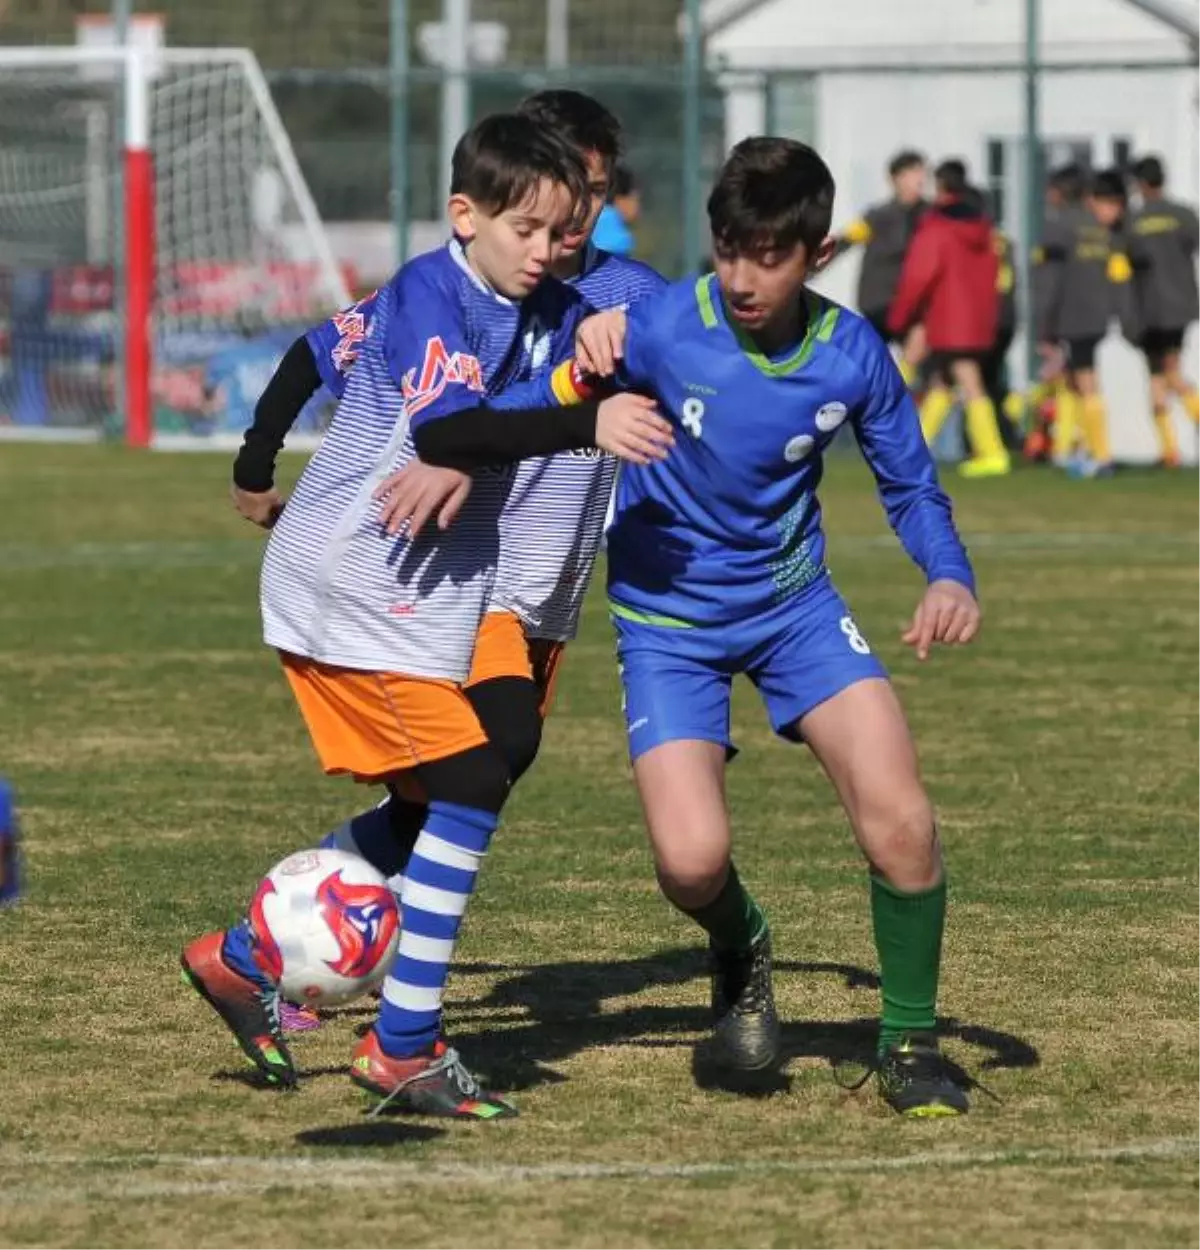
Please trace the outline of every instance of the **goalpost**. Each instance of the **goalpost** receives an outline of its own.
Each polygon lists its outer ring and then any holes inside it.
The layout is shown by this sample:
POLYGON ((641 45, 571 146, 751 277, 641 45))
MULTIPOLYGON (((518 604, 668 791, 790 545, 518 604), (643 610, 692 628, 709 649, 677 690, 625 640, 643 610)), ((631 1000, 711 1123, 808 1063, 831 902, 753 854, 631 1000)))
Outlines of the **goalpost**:
POLYGON ((257 60, 246 49, 173 49, 133 41, 125 47, 0 48, 0 431, 14 437, 79 437, 118 424, 135 447, 241 432, 247 396, 260 390, 276 359, 299 330, 350 302, 349 282, 339 267, 257 60))

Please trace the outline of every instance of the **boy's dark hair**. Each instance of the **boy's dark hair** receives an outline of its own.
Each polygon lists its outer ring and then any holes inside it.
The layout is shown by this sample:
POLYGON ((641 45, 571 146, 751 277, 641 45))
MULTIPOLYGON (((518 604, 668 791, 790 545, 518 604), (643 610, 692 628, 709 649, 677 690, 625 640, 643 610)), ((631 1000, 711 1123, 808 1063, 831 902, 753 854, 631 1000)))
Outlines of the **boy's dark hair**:
POLYGON ((909 169, 925 166, 925 158, 922 153, 914 149, 904 149, 894 155, 890 161, 888 167, 889 177, 893 178, 909 169))
POLYGON ((1141 158, 1133 165, 1132 172, 1137 181, 1152 189, 1160 189, 1164 187, 1166 179, 1165 169, 1161 158, 1153 155, 1149 155, 1141 158))
POLYGON ((1059 193, 1067 202, 1076 202, 1082 198, 1086 183, 1086 178, 1083 170, 1078 164, 1070 164, 1060 167, 1051 172, 1048 179, 1049 185, 1059 193))
POLYGON ((964 189, 960 197, 965 204, 990 218, 995 218, 993 198, 990 192, 968 183, 964 189))
POLYGON ((466 195, 490 215, 495 216, 522 203, 543 179, 567 186, 576 204, 581 205, 588 199, 587 171, 580 153, 557 135, 553 129, 526 116, 511 113, 486 116, 464 134, 456 146, 452 157, 451 194, 466 195))
POLYGON ((623 163, 618 163, 613 170, 610 184, 609 197, 610 202, 616 198, 629 196, 637 191, 637 180, 631 169, 623 163))
POLYGON ((621 152, 621 125, 613 113, 593 97, 577 91, 566 89, 547 89, 528 97, 518 106, 517 113, 550 128, 562 139, 584 152, 596 151, 611 171, 621 152))
POLYGON ((950 195, 962 196, 969 186, 966 165, 961 159, 951 158, 941 162, 935 169, 935 182, 940 192, 950 195))
POLYGON ((1109 168, 1096 173, 1092 178, 1089 190, 1092 197, 1097 199, 1127 201, 1127 192, 1124 177, 1120 170, 1116 168, 1109 168))
POLYGON ((824 161, 811 147, 794 140, 775 137, 754 137, 736 144, 723 166, 706 205, 714 242, 749 256, 773 249, 788 249, 800 242, 811 254, 829 234, 835 193, 834 178, 824 161))

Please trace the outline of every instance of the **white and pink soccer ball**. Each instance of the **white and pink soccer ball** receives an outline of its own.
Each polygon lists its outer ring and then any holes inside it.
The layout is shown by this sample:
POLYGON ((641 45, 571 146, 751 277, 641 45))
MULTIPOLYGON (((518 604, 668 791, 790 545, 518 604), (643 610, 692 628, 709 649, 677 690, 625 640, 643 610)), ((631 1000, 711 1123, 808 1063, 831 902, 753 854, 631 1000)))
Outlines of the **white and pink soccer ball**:
POLYGON ((361 857, 337 850, 319 849, 292 854, 268 872, 255 894, 248 913, 255 961, 277 984, 282 998, 299 1005, 326 1006, 347 1002, 380 985, 392 963, 399 943, 400 917, 396 900, 384 877, 361 857))

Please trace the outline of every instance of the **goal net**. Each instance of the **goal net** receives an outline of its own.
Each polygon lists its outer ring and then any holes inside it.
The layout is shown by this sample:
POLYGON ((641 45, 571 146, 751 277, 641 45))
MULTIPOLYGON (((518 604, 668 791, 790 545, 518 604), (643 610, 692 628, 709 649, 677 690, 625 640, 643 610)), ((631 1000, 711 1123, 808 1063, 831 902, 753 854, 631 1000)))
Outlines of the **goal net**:
MULTIPOLYGON (((11 436, 72 437, 119 427, 136 445, 239 435, 275 363, 299 330, 351 301, 349 283, 338 267, 255 56, 244 50, 0 49, 0 431, 11 436)), ((316 400, 301 422, 316 430, 325 414, 316 400)))

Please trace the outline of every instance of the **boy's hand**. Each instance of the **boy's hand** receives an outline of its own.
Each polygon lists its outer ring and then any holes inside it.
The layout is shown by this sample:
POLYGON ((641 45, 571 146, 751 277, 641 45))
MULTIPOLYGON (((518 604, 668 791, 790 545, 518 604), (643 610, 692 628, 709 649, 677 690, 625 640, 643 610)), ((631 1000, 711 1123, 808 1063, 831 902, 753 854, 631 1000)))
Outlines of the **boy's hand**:
POLYGON ((674 444, 672 425, 659 414, 654 400, 632 393, 621 393, 603 401, 598 408, 595 442, 601 449, 631 463, 642 465, 665 458, 674 444))
POLYGON ((374 497, 383 501, 380 517, 387 533, 396 534, 407 526, 409 537, 415 539, 436 512, 438 530, 446 530, 457 516, 470 493, 473 480, 469 474, 453 469, 428 465, 415 458, 397 472, 384 479, 374 492, 374 497))
POLYGON ((623 310, 613 309, 590 317, 583 321, 576 330, 576 358, 583 372, 600 377, 611 377, 623 355, 623 351, 626 328, 626 316, 623 310))
POLYGON ((231 489, 231 494, 235 508, 242 517, 267 530, 274 526, 285 505, 284 497, 274 488, 261 492, 254 492, 243 490, 234 485, 231 489))
POLYGON ((939 642, 949 645, 969 643, 978 633, 981 622, 981 611, 978 603, 969 589, 957 582, 943 578, 930 584, 915 612, 910 625, 902 636, 902 641, 915 647, 918 660, 926 660, 932 643, 939 642))

